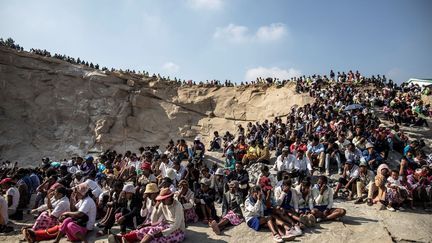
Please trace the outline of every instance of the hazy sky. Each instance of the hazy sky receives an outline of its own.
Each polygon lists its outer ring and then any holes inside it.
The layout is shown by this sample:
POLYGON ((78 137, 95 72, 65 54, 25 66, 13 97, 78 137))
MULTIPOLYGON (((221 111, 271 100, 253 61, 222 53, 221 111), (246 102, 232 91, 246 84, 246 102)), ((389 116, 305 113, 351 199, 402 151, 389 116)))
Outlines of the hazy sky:
POLYGON ((212 79, 240 81, 253 79, 257 76, 275 76, 286 78, 293 75, 328 74, 330 69, 338 71, 358 70, 366 75, 384 74, 398 82, 404 81, 411 77, 432 78, 432 1, 426 0, 337 0, 316 1, 302 0, 150 0, 101 0, 97 1, 83 0, 64 1, 54 0, 35 0, 31 1, 9 0, 0 0, 0 36, 13 38, 26 49, 37 48, 81 58, 103 66, 141 70, 187 79, 200 80, 212 79))

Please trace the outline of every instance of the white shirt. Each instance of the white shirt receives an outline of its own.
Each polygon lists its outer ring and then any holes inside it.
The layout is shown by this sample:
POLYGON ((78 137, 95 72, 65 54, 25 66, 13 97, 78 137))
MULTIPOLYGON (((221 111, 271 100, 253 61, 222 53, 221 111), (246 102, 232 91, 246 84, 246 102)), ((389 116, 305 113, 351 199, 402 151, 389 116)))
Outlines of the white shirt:
POLYGON ((141 162, 138 160, 134 160, 136 161, 130 161, 128 162, 128 166, 133 166, 136 170, 140 169, 141 162))
POLYGON ((86 225, 87 230, 93 230, 96 218, 96 205, 92 198, 91 197, 87 197, 83 199, 82 199, 75 205, 79 212, 81 212, 87 215, 89 219, 86 225))
POLYGON ((291 160, 290 159, 290 163, 288 167, 291 171, 291 169, 295 169, 299 171, 312 171, 312 167, 309 159, 305 156, 304 155, 302 159, 297 159, 299 158, 295 157, 291 160))
POLYGON ((167 176, 166 171, 167 169, 172 167, 172 162, 170 161, 166 164, 163 162, 162 161, 159 167, 160 172, 161 171, 162 178, 168 177, 167 176))
POLYGON ((306 208, 307 208, 310 210, 312 210, 314 205, 313 203, 313 199, 311 191, 309 191, 309 194, 305 197, 307 198, 303 198, 303 196, 301 192, 301 185, 298 185, 295 189, 296 193, 297 191, 298 205, 299 209, 306 208))
POLYGON ((20 194, 17 188, 15 187, 11 187, 7 190, 6 195, 7 196, 12 196, 12 204, 9 208, 9 209, 16 210, 19 203, 20 195, 20 194))
POLYGON ((0 195, 0 215, 3 219, 5 226, 8 222, 8 204, 4 197, 0 195))
POLYGON ((185 232, 185 228, 184 213, 182 204, 176 200, 173 201, 175 202, 171 205, 165 205, 162 203, 156 208, 153 210, 151 218, 152 224, 159 222, 161 218, 167 223, 168 223, 169 227, 161 231, 164 237, 168 236, 175 231, 179 229, 184 232, 185 232))
POLYGON ((277 171, 282 171, 287 170, 289 169, 288 165, 289 166, 290 161, 294 159, 295 157, 293 155, 289 155, 286 157, 282 159, 282 155, 279 155, 274 165, 273 169, 277 171))
POLYGON ((333 190, 332 188, 327 186, 327 188, 321 196, 320 191, 317 187, 315 187, 312 189, 312 193, 314 200, 314 204, 317 206, 322 206, 327 205, 327 209, 332 209, 333 205, 333 190))
MULTIPOLYGON (((275 190, 275 197, 276 203, 279 207, 282 204, 284 199, 287 194, 287 193, 282 190, 282 187, 278 187, 278 190, 275 190)), ((289 204, 293 207, 296 212, 298 212, 298 197, 297 193, 295 189, 292 188, 290 189, 291 193, 291 200, 289 204)))
POLYGON ((104 193, 103 192, 103 191, 99 185, 94 181, 90 179, 87 179, 85 182, 88 186, 95 198, 99 198, 100 194, 104 193))
POLYGON ((180 166, 180 167, 178 171, 177 170, 173 170, 176 172, 176 181, 179 182, 182 178, 186 171, 185 167, 181 165, 180 166))
MULTIPOLYGON (((70 210, 70 200, 65 196, 61 198, 52 202, 53 211, 51 213, 54 217, 58 218, 65 212, 71 211, 70 210)), ((36 209, 40 212, 47 210, 48 208, 49 207, 45 204, 36 209)))
POLYGON ((342 142, 339 141, 339 140, 335 142, 338 146, 340 151, 344 153, 346 149, 346 147, 351 143, 346 139, 342 142))

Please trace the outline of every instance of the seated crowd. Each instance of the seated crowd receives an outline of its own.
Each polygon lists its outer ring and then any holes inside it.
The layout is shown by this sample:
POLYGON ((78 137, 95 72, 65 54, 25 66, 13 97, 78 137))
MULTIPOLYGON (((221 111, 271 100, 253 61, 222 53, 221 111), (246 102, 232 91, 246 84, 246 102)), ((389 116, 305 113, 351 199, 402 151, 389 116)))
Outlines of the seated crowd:
POLYGON ((344 79, 335 81, 315 78, 309 82, 302 81, 300 92, 308 92, 316 101, 301 107, 293 107, 287 117, 239 125, 235 133, 225 132, 222 136, 216 131, 207 149, 198 135, 190 145, 183 139, 169 141, 163 150, 159 146, 141 148, 135 153, 127 151, 122 155, 110 149, 97 156, 76 157, 59 162, 44 158, 39 168, 19 168, 16 163, 5 162, 0 170, 0 185, 6 196, 0 198, 0 232, 9 232, 13 229, 7 225, 9 219, 22 220, 25 212, 35 215, 34 225, 21 229, 27 242, 33 242, 54 239, 56 243, 65 235, 69 240, 87 242, 87 232, 96 231, 98 237, 107 235, 110 242, 181 242, 187 237, 186 225, 200 221, 212 229, 215 234, 244 223, 253 230, 269 229, 275 242, 289 241, 301 236, 305 229, 323 221, 339 220, 346 214, 346 210, 335 206, 334 199, 353 200, 357 203, 378 204, 380 208, 392 211, 418 207, 429 210, 432 196, 431 184, 432 178, 431 162, 426 155, 424 142, 409 139, 397 124, 389 127, 381 122, 375 110, 398 97, 405 97, 404 104, 415 112, 425 110, 417 95, 406 96, 395 85, 376 78, 367 80, 375 89, 368 90, 356 82, 362 76, 351 72, 344 79), (225 161, 224 165, 213 164, 205 158, 208 150, 221 153, 225 161), (397 165, 390 160, 390 154, 398 151, 402 156, 397 165), (113 233, 114 225, 119 225, 119 233, 113 233))

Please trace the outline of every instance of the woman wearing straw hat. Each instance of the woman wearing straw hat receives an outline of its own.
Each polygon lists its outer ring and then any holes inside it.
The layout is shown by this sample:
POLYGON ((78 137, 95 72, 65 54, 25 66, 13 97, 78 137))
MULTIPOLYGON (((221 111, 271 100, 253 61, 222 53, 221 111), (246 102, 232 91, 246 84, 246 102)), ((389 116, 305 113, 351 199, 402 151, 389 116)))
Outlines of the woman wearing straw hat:
POLYGON ((143 204, 140 213, 141 216, 144 220, 142 224, 137 227, 138 228, 142 228, 151 224, 151 215, 153 211, 154 207, 156 203, 156 198, 158 195, 160 190, 158 188, 156 183, 150 183, 146 185, 146 186, 143 197, 143 204))
POLYGON ((157 202, 156 199, 159 193, 159 189, 155 183, 148 183, 146 187, 143 198, 143 205, 140 212, 142 218, 144 218, 144 222, 136 228, 138 230, 134 230, 126 234, 120 235, 113 235, 109 237, 110 241, 115 242, 125 241, 126 242, 134 242, 139 240, 143 238, 147 231, 146 227, 152 227, 151 220, 151 216, 157 202))

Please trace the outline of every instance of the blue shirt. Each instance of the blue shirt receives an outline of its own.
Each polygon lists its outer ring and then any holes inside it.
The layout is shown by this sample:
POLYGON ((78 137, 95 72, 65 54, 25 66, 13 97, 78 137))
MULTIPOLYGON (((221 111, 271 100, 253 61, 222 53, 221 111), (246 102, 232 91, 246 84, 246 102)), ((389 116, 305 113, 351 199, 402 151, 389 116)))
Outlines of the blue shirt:
POLYGON ((320 143, 315 146, 309 145, 308 146, 308 152, 310 152, 318 154, 322 152, 324 152, 325 149, 323 144, 320 143))

